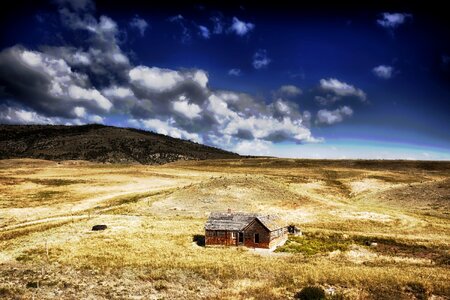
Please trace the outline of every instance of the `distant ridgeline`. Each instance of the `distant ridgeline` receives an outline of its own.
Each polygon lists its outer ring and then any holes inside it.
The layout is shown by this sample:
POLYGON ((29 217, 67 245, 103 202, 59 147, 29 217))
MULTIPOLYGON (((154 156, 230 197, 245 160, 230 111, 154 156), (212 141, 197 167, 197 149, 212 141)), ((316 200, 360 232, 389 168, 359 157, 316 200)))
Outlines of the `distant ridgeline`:
POLYGON ((65 126, 59 125, 0 125, 0 159, 15 158, 34 158, 60 161, 65 160, 85 160, 94 162, 111 163, 163 164, 179 160, 196 160, 240 158, 238 154, 192 142, 138 129, 122 128, 100 125, 65 126))

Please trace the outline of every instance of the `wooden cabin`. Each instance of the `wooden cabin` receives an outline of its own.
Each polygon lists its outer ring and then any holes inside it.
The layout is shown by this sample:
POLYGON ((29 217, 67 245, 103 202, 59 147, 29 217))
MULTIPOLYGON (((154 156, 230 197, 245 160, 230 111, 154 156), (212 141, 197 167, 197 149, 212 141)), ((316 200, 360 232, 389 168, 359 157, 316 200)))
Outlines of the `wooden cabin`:
POLYGON ((288 234, 287 225, 278 216, 252 213, 234 212, 229 211, 227 212, 212 212, 207 221, 205 227, 205 246, 215 245, 236 246, 245 246, 255 248, 273 248, 285 242, 288 234))

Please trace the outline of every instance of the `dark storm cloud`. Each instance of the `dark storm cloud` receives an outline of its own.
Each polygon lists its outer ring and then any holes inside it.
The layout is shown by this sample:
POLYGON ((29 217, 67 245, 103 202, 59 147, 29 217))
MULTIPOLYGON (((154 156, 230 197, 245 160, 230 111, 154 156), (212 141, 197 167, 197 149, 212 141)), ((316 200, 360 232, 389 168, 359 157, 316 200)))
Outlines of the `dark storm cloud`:
MULTIPOLYGON (((71 109, 71 105, 82 104, 94 112, 99 112, 103 111, 101 103, 96 102, 89 99, 78 99, 76 103, 71 102, 68 90, 72 87, 83 89, 88 83, 86 76, 75 73, 74 74, 63 60, 54 59, 38 52, 27 51, 23 47, 17 46, 16 47, 5 49, 0 54, 0 84, 3 88, 3 99, 13 99, 28 107, 48 116, 72 117, 76 117, 71 109)), ((103 107, 104 108, 109 105, 105 102, 103 107)))
MULTIPOLYGON (((87 74, 95 85, 105 86, 113 84, 121 84, 127 81, 127 72, 130 67, 130 62, 128 57, 122 50, 119 44, 119 37, 121 33, 115 21, 108 17, 103 15, 98 18, 94 16, 94 5, 88 3, 84 5, 84 9, 77 10, 73 9, 73 5, 67 5, 72 1, 63 1, 60 5, 59 11, 61 22, 65 27, 73 31, 82 33, 86 36, 86 40, 83 45, 78 45, 75 47, 43 47, 44 52, 49 53, 57 57, 63 58, 71 66, 87 74)), ((145 30, 143 20, 136 17, 134 24, 139 24, 140 30, 145 30)))

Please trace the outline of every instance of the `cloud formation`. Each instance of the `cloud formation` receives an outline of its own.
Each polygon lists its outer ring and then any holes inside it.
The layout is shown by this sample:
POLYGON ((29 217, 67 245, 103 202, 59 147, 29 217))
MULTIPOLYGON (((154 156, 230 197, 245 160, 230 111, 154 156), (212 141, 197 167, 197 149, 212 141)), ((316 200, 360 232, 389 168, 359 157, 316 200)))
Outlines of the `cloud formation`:
POLYGON ((243 36, 247 34, 252 30, 256 27, 255 26, 253 23, 241 21, 237 17, 233 17, 231 26, 229 28, 231 32, 233 32, 239 36, 243 36))
POLYGON ((0 53, 0 85, 2 88, 2 98, 12 98, 20 102, 24 105, 49 116, 76 117, 76 114, 67 108, 71 106, 81 106, 94 113, 102 113, 109 112, 113 105, 110 100, 103 96, 95 87, 91 86, 88 76, 82 73, 74 72, 65 60, 37 51, 31 51, 19 46, 5 49, 0 53))
POLYGON ((260 49, 253 55, 253 59, 252 64, 255 69, 261 69, 267 67, 267 66, 271 61, 272 60, 268 57, 267 52, 265 49, 260 49))
POLYGON ((360 89, 359 89, 352 85, 334 78, 330 78, 328 79, 321 79, 320 82, 319 89, 324 92, 329 94, 325 98, 320 98, 319 102, 322 101, 326 104, 334 102, 338 100, 343 97, 354 97, 358 98, 363 102, 367 100, 366 93, 360 89))
POLYGON ((379 19, 377 19, 377 24, 385 28, 390 29, 395 29, 406 22, 408 19, 412 19, 412 14, 404 13, 392 13, 384 12, 386 13, 382 13, 379 19))
MULTIPOLYGON (((60 124, 108 123, 110 119, 121 117, 130 126, 148 129, 160 133, 243 152, 252 147, 262 153, 273 143, 284 141, 307 143, 321 141, 312 135, 310 128, 311 113, 307 111, 301 112, 297 104, 287 99, 301 94, 301 90, 293 85, 282 86, 278 91, 278 96, 272 103, 241 92, 210 89, 208 72, 200 69, 171 69, 154 66, 134 65, 118 41, 119 30, 117 22, 106 16, 95 17, 94 5, 88 1, 78 3, 59 1, 59 11, 62 23, 67 29, 86 34, 86 43, 60 46, 42 46, 39 51, 19 46, 10 47, 0 52, 0 122, 26 124, 37 123, 60 124)), ((271 63, 265 50, 260 50, 255 54, 253 63, 255 68, 262 68, 271 63)), ((137 15, 129 25, 144 34, 147 27, 137 15)), ((243 35, 253 28, 254 24, 241 22, 245 25, 236 25, 236 34, 243 35)), ((169 21, 184 24, 184 18, 180 15, 172 17, 169 21)), ((229 75, 240 76, 240 69, 231 69, 229 75)))
POLYGON ((348 106, 342 106, 342 107, 332 110, 323 109, 318 111, 317 113, 316 124, 323 124, 330 125, 341 122, 345 119, 344 118, 352 116, 353 112, 353 110, 348 106))
POLYGON ((283 85, 275 92, 276 96, 281 97, 294 97, 299 96, 303 93, 301 89, 293 85, 283 85))
POLYGON ((392 66, 382 65, 380 65, 372 69, 372 71, 374 74, 376 76, 383 79, 389 79, 392 77, 394 69, 392 66))
POLYGON ((208 28, 204 26, 200 25, 198 26, 199 34, 200 36, 205 39, 209 39, 210 37, 210 32, 208 28))
POLYGON ((241 70, 237 68, 232 68, 234 69, 230 69, 228 72, 228 75, 233 76, 241 76, 241 70))
POLYGON ((143 19, 136 15, 129 23, 130 27, 137 29, 142 37, 145 35, 145 32, 149 25, 145 19, 143 19))

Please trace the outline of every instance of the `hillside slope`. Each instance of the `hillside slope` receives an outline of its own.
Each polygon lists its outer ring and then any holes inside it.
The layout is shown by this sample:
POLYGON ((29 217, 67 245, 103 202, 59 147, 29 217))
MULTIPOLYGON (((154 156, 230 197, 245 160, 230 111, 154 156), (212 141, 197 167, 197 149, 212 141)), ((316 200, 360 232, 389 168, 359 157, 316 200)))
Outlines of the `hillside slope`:
POLYGON ((15 158, 35 158, 53 160, 86 160, 94 162, 160 164, 181 160, 193 160, 239 158, 238 154, 184 140, 174 138, 163 135, 136 129, 114 127, 99 125, 67 126, 56 125, 0 125, 0 159, 15 158))

